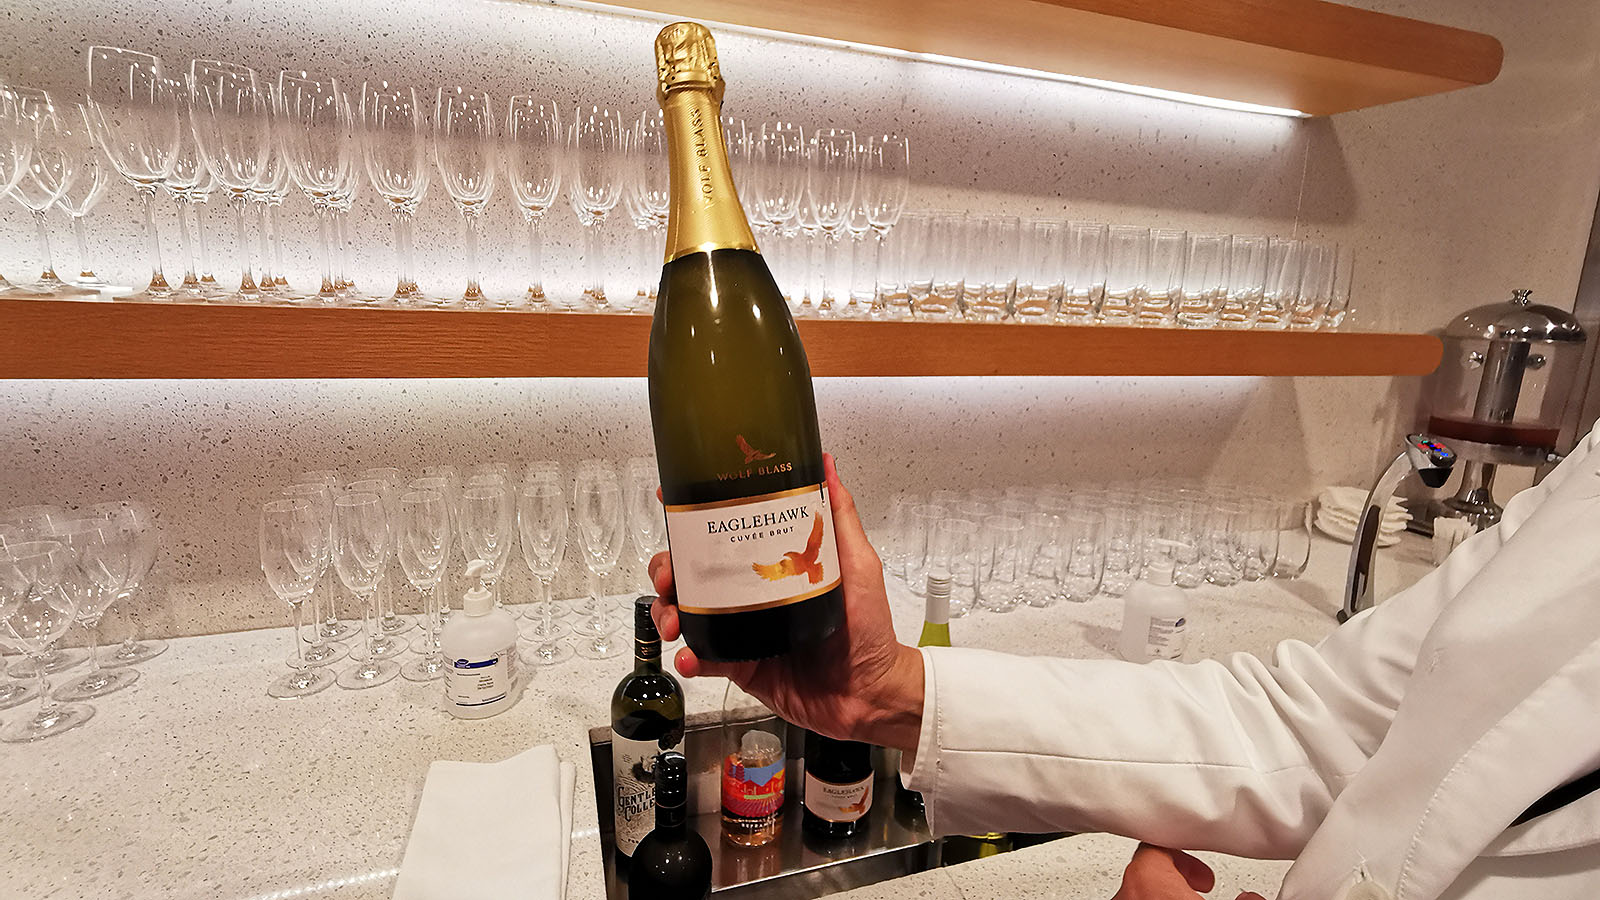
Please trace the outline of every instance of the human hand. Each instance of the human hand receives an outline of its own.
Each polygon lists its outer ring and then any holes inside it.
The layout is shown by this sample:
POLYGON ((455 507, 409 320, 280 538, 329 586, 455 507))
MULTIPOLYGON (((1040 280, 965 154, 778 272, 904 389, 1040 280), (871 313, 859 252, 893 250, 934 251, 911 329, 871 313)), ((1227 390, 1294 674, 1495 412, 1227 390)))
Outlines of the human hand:
MULTIPOLYGON (((845 622, 828 638, 818 644, 767 660, 717 663, 699 659, 689 647, 678 650, 674 665, 683 677, 723 676, 731 679, 787 720, 831 738, 860 740, 915 752, 920 727, 924 688, 922 660, 917 650, 899 643, 893 629, 880 559, 868 541, 851 496, 839 480, 834 458, 824 454, 824 468, 837 542, 845 607, 845 622)), ((663 640, 675 640, 680 634, 670 556, 664 552, 651 559, 649 570, 659 597, 651 611, 663 640)))
MULTIPOLYGON (((1198 858, 1184 852, 1141 843, 1136 849, 1125 871, 1121 885, 1112 900, 1201 900, 1200 894, 1207 893, 1215 886, 1215 876, 1210 867, 1198 858)), ((1236 900, 1265 900, 1260 895, 1253 892, 1242 892, 1236 900)))

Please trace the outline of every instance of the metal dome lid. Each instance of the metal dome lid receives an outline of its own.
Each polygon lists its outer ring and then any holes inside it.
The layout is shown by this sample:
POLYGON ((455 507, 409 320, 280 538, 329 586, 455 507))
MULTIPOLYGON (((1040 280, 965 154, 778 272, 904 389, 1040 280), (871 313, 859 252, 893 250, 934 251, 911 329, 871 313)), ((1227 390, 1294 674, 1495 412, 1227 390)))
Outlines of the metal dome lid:
POLYGON ((1511 301, 1475 307, 1451 322, 1443 332, 1446 337, 1542 343, 1583 343, 1586 338, 1583 328, 1571 313, 1556 307, 1530 303, 1531 289, 1514 290, 1511 301))

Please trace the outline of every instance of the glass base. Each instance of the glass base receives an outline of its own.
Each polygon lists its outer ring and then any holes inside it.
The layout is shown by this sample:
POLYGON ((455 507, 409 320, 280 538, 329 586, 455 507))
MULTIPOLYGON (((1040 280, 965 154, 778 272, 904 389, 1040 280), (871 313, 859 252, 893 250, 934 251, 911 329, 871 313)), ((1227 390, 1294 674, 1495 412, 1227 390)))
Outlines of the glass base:
POLYGON ((383 635, 374 638, 368 642, 368 650, 376 659, 388 659, 396 657, 404 653, 408 648, 406 642, 389 635, 383 635))
POLYGON ((6 709, 21 705, 37 697, 37 682, 8 682, 0 685, 0 709, 6 709))
POLYGON ((309 668, 298 672, 292 672, 271 684, 267 690, 267 695, 279 699, 294 699, 308 696, 326 689, 335 682, 335 676, 330 670, 323 668, 309 668))
POLYGON ((343 642, 362 631, 362 623, 353 621, 340 621, 333 624, 324 623, 319 626, 321 635, 325 640, 343 642))
MULTIPOLYGON (((42 657, 44 670, 47 675, 67 670, 87 661, 89 652, 81 648, 51 650, 42 657)), ((24 679, 37 677, 38 670, 33 658, 26 658, 14 664, 7 671, 12 677, 24 679)))
POLYGON ((394 679, 399 673, 400 666, 392 661, 380 659, 370 661, 346 670, 339 674, 336 682, 339 687, 350 690, 359 690, 371 688, 394 679))
POLYGON ((26 743, 44 739, 78 727, 93 718, 95 711, 91 705, 74 703, 57 705, 45 713, 14 722, 0 732, 0 742, 13 743, 26 743))
POLYGON ((623 653, 623 646, 625 641, 616 639, 612 634, 578 643, 577 648, 578 655, 585 658, 598 660, 620 657, 623 653))
POLYGON ((416 627, 414 622, 410 617, 396 615, 379 620, 379 633, 390 636, 405 633, 416 627))
POLYGON ((139 680, 140 674, 136 669, 124 667, 110 670, 102 669, 74 682, 64 685, 55 691, 52 696, 57 700, 67 702, 88 700, 116 692, 132 685, 139 680))
MULTIPOLYGON (((310 666, 325 666, 342 659, 348 655, 348 647, 342 643, 334 642, 325 642, 319 645, 311 645, 304 648, 303 657, 306 664, 310 666)), ((292 657, 288 662, 292 666, 296 663, 292 657)))
MULTIPOLYGON (((565 602, 556 600, 544 601, 549 603, 553 619, 565 618, 572 612, 571 607, 565 602)), ((540 606, 536 603, 528 608, 527 618, 537 620, 542 614, 540 606)))
POLYGON ((523 658, 527 663, 537 666, 552 666, 571 659, 574 654, 573 648, 569 643, 562 641, 554 641, 535 646, 523 654, 523 658))
POLYGON ((442 657, 436 654, 411 661, 401 668, 401 675, 407 680, 415 682, 425 682, 443 678, 447 667, 442 657))
POLYGON ((410 647, 411 652, 424 656, 440 652, 440 644, 436 636, 431 637, 425 633, 411 642, 410 647))
POLYGON ((529 618, 529 624, 520 630, 522 638, 536 644, 554 641, 571 634, 573 629, 565 623, 552 618, 549 630, 545 631, 543 617, 533 613, 529 618))
POLYGON ((616 625, 608 619, 602 620, 591 617, 578 622, 571 627, 574 634, 590 637, 601 637, 615 633, 616 625))
POLYGON ((143 641, 136 641, 130 645, 126 642, 113 647, 103 648, 99 658, 101 667, 112 668, 138 664, 159 656, 168 649, 168 644, 165 640, 152 639, 143 641))
MULTIPOLYGON (((620 610, 632 614, 636 597, 635 595, 621 595, 615 601, 616 607, 620 610)), ((653 594, 653 589, 648 593, 653 594)))

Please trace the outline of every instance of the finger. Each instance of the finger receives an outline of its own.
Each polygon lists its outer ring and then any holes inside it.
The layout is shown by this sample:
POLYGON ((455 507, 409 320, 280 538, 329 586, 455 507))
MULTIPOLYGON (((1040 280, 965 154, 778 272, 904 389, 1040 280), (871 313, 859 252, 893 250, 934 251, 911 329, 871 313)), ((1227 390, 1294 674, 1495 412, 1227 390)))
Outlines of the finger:
POLYGON ((665 597, 675 595, 675 584, 672 574, 670 551, 664 551, 653 556, 648 565, 649 575, 658 595, 665 597))
POLYGON ((1203 861, 1185 852, 1176 850, 1167 850, 1174 865, 1192 890, 1202 893, 1206 893, 1212 890, 1215 885, 1215 876, 1213 870, 1203 861))
POLYGON ((753 662, 714 662, 702 660, 688 646, 679 650, 675 656, 674 662, 678 672, 686 678, 709 677, 723 677, 728 678, 742 685, 748 683, 749 678, 753 675, 757 664, 753 662))
POLYGON ((833 506, 833 517, 837 542, 843 563, 848 565, 862 554, 875 554, 860 520, 852 494, 844 487, 839 477, 834 456, 824 453, 823 458, 825 475, 829 499, 833 506))
POLYGON ((1239 894, 1237 900, 1267 900, 1261 895, 1252 891, 1246 891, 1239 894))
POLYGON ((676 604, 669 599, 663 598, 658 596, 652 605, 651 614, 656 626, 659 636, 665 641, 669 642, 677 639, 680 635, 680 626, 676 604))

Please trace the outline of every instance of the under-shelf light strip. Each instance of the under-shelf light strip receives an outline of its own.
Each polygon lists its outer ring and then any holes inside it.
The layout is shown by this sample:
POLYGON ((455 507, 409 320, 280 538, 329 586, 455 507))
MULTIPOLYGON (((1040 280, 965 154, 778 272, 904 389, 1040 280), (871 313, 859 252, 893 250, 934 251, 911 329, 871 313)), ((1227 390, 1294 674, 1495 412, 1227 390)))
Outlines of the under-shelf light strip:
MULTIPOLYGON (((1200 106, 1247 113, 1290 118, 1311 118, 1310 114, 1296 109, 1245 102, 1153 87, 910 50, 728 23, 716 23, 719 29, 748 35, 950 66, 1078 85, 1200 106)), ((548 0, 553 5, 665 22, 677 21, 680 17, 626 7, 619 7, 587 0, 548 0)))

